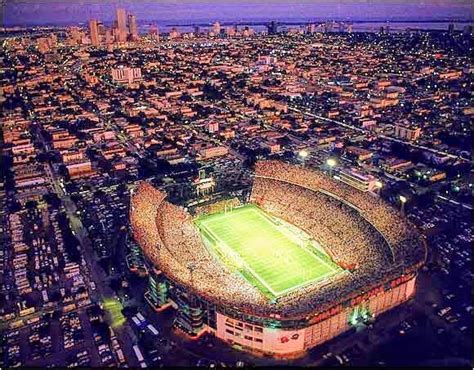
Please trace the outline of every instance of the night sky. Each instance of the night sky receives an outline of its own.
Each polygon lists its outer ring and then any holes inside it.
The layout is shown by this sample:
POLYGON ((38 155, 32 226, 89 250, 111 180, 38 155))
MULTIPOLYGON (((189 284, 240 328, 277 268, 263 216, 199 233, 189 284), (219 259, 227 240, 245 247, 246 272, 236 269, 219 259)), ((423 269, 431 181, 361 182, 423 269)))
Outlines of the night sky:
POLYGON ((9 25, 74 24, 96 18, 107 22, 115 18, 114 9, 118 6, 122 6, 143 21, 199 22, 219 20, 223 21, 258 20, 275 19, 279 20, 304 19, 312 18, 318 20, 336 19, 336 20, 444 20, 450 19, 467 20, 473 19, 471 1, 467 0, 404 0, 393 1, 375 0, 345 0, 339 1, 317 0, 283 0, 199 1, 195 0, 177 1, 166 0, 156 1, 125 1, 69 0, 65 1, 45 0, 6 0, 4 4, 3 24, 9 25))

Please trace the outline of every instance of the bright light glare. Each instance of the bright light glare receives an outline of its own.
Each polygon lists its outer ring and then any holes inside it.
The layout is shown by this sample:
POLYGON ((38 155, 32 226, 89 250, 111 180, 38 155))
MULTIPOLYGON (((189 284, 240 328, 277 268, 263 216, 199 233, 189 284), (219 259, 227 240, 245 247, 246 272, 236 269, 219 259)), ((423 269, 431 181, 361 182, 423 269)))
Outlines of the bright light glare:
POLYGON ((328 158, 326 162, 329 167, 335 167, 337 165, 337 161, 333 158, 328 158))
POLYGON ((308 157, 309 154, 307 150, 302 150, 299 152, 299 156, 304 159, 307 157, 308 157))

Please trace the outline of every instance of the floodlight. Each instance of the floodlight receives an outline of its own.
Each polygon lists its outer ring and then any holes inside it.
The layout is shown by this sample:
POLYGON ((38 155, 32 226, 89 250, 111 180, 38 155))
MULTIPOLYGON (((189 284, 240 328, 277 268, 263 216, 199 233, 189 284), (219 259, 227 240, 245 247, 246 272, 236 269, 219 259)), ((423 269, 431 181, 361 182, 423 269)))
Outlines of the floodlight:
POLYGON ((332 158, 328 158, 330 159, 327 159, 326 164, 330 167, 334 167, 338 164, 337 163, 336 159, 332 158))
POLYGON ((302 150, 299 152, 299 156, 303 159, 306 159, 304 158, 308 157, 309 154, 307 150, 302 150))

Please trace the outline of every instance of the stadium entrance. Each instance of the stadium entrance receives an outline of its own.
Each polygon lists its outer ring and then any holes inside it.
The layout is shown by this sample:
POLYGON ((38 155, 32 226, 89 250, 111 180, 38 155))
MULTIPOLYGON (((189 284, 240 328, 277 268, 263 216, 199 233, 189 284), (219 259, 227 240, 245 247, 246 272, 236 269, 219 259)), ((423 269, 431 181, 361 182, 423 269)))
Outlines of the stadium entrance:
POLYGON ((368 326, 373 320, 375 316, 374 314, 370 312, 369 308, 363 305, 355 306, 349 316, 349 322, 350 326, 354 327, 358 330, 361 330, 368 326))

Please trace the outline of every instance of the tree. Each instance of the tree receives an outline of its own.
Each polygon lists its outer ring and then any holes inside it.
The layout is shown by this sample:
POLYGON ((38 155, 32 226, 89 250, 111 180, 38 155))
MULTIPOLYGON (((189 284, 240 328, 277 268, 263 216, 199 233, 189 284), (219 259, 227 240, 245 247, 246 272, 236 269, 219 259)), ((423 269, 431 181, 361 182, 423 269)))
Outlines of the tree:
POLYGON ((32 200, 25 202, 25 207, 30 210, 32 210, 36 208, 37 208, 38 204, 36 201, 32 200))
POLYGON ((43 200, 51 207, 56 209, 60 207, 61 203, 61 201, 56 193, 52 193, 50 192, 43 195, 43 200))

